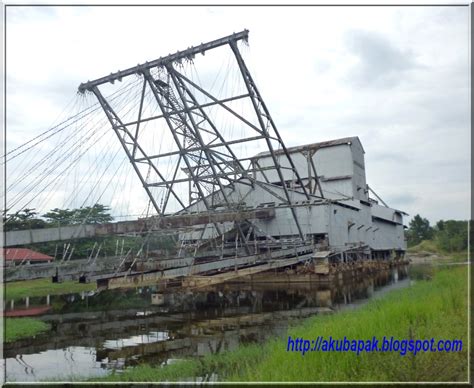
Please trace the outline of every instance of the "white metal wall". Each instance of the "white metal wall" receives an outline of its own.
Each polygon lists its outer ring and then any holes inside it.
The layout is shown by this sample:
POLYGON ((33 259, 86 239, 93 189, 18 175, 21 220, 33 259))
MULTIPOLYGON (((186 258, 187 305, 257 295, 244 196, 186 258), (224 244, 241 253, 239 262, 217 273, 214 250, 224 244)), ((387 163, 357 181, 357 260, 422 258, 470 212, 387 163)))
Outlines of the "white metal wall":
MULTIPOLYGON (((297 217, 304 234, 328 234, 329 242, 333 248, 343 249, 353 244, 367 244, 374 250, 406 250, 402 215, 400 211, 375 204, 368 205, 368 198, 365 171, 364 150, 358 138, 351 138, 349 142, 317 149, 312 156, 326 198, 338 200, 348 196, 354 199, 335 203, 295 207, 297 217)), ((279 186, 265 184, 266 190, 257 184, 252 188, 247 185, 236 183, 234 189, 226 188, 227 197, 234 203, 243 203, 250 207, 256 207, 264 203, 274 203, 276 216, 269 220, 256 220, 255 224, 261 230, 256 234, 275 236, 298 236, 298 230, 289 207, 277 207, 284 200, 284 190, 279 186)), ((313 175, 306 152, 290 151, 293 161, 303 179, 313 175)), ((285 180, 294 180, 287 158, 279 154, 279 160, 285 180)), ((302 204, 307 198, 300 192, 289 190, 292 204, 302 204)), ((259 160, 260 167, 264 168, 273 165, 271 156, 262 156, 259 160)), ((223 201, 222 193, 216 193, 208 199, 210 203, 216 204, 223 201)), ((211 224, 205 228, 204 238, 210 238, 216 235, 214 228, 211 224)), ((200 201, 190 207, 188 211, 205 211, 205 205, 200 201)), ((266 174, 271 182, 278 182, 278 176, 274 170, 267 170, 266 174)), ((181 237, 196 239, 201 237, 202 229, 191 234, 186 234, 181 237)), ((226 231, 232 229, 233 223, 224 223, 221 228, 226 231)), ((264 176, 259 171, 256 175, 259 180, 264 181, 264 176)))

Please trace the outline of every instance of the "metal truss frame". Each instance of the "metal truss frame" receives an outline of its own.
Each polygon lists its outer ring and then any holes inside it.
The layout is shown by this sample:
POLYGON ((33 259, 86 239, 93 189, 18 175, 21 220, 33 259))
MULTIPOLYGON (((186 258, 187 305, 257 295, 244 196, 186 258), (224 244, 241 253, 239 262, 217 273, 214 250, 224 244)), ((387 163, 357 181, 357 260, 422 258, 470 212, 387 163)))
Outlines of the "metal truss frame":
MULTIPOLYGON (((252 173, 259 172, 269 184, 265 171, 269 169, 275 170, 284 193, 283 198, 289 206, 301 240, 305 238, 292 203, 279 160, 276 156, 272 141, 276 143, 287 159, 290 167, 284 167, 292 171, 300 190, 310 199, 310 194, 304 184, 246 65, 237 46, 237 42, 241 40, 248 41, 248 30, 238 33, 148 62, 80 85, 79 92, 91 91, 97 98, 142 184, 157 214, 164 215, 171 197, 185 210, 188 206, 173 189, 175 184, 189 181, 197 190, 198 200, 202 202, 208 212, 213 213, 216 205, 209 202, 210 194, 219 192, 223 201, 219 205, 231 210, 238 210, 238 204, 232 203, 226 192, 226 188, 245 177, 252 185, 257 184, 263 187, 252 173), (175 65, 184 60, 192 60, 195 55, 225 45, 230 46, 246 88, 247 93, 219 99, 177 70, 175 65), (134 74, 141 76, 143 80, 137 120, 124 123, 99 90, 100 85, 121 79, 134 74), (146 121, 164 119, 178 150, 149 156, 139 142, 140 125, 146 121), (211 106, 219 106, 255 131, 255 135, 235 140, 227 141, 205 110, 211 106), (264 139, 273 161, 274 166, 263 168, 251 164, 249 168, 244 168, 244 158, 239 159, 230 146, 234 144, 250 142, 264 139), (227 103, 242 99, 250 99, 258 122, 257 126, 232 109, 227 103), (171 179, 167 179, 158 168, 154 160, 177 155, 178 160, 171 179), (148 88, 160 109, 160 114, 150 117, 143 117, 143 106, 148 88), (140 163, 146 165, 159 177, 159 182, 149 182, 139 168, 140 163), (167 191, 160 207, 150 188, 165 187, 167 191), (184 162, 187 178, 177 178, 178 169, 184 162), (196 92, 207 99, 205 103, 200 103, 196 92), (151 69, 159 69, 159 76, 153 75, 151 69)), ((235 223, 242 242, 246 241, 245 235, 239 224, 235 223)), ((213 223, 220 237, 222 233, 218 224, 213 223)), ((190 190, 189 203, 193 201, 190 190)))

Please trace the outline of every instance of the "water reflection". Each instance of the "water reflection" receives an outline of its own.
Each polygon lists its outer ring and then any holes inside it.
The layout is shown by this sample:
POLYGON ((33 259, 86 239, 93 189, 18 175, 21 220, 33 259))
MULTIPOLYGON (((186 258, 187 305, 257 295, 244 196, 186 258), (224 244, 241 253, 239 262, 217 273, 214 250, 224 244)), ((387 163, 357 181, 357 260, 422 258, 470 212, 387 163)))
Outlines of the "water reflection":
POLYGON ((107 369, 97 362, 97 357, 95 349, 83 347, 71 347, 66 347, 68 348, 48 350, 35 354, 18 355, 13 358, 7 358, 6 362, 7 376, 7 381, 39 381, 53 378, 57 380, 70 381, 79 375, 83 369, 89 371, 89 375, 99 376, 107 374, 107 369))
MULTIPOLYGON (((355 308, 369 298, 376 297, 393 288, 404 287, 409 284, 406 266, 392 271, 379 272, 376 276, 350 279, 341 279, 330 284, 297 283, 255 284, 225 284, 198 291, 162 294, 160 305, 152 305, 152 296, 158 292, 153 288, 145 288, 138 290, 117 290, 91 294, 85 293, 72 296, 52 296, 47 300, 51 309, 39 317, 52 325, 52 332, 5 346, 7 381, 35 381, 53 379, 73 380, 77 376, 86 377, 101 376, 114 369, 118 370, 144 362, 160 365, 178 359, 236 349, 242 343, 263 342, 272 337, 285 335, 289 322, 316 314, 322 314, 345 308, 355 308)), ((45 304, 46 298, 29 298, 29 305, 45 304)), ((13 308, 22 308, 21 301, 15 301, 13 308)))
POLYGON ((148 333, 134 336, 128 338, 124 338, 112 340, 106 340, 102 346, 106 349, 110 349, 114 350, 119 349, 130 346, 137 346, 137 345, 154 343, 171 339, 168 332, 155 332, 153 331, 148 333))

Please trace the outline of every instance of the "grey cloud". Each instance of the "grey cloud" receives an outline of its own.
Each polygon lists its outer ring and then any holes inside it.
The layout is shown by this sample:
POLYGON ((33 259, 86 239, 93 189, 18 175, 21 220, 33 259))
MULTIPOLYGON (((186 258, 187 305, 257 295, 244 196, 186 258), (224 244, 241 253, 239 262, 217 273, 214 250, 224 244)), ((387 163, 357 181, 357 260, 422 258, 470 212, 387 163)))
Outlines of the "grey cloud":
POLYGON ((429 79, 428 81, 413 80, 408 88, 397 88, 391 91, 388 97, 385 92, 367 94, 361 91, 354 94, 353 105, 342 112, 338 120, 343 125, 349 125, 362 128, 378 128, 378 130, 391 131, 391 128, 396 128, 400 131, 407 130, 411 135, 424 133, 434 136, 444 135, 448 131, 460 131, 464 132, 468 131, 469 119, 468 85, 466 81, 469 73, 461 68, 454 72, 440 72, 433 69, 424 69, 423 73, 417 71, 418 78, 422 76, 429 79), (464 79, 464 86, 460 86, 458 82, 459 77, 464 79))
POLYGON ((53 100, 61 106, 66 104, 65 98, 72 98, 77 91, 77 88, 80 82, 72 77, 66 75, 51 79, 48 87, 45 87, 43 83, 36 83, 8 75, 6 87, 8 93, 14 93, 17 91, 23 91, 27 90, 31 95, 41 96, 41 98, 48 98, 53 100))
POLYGON ((405 206, 413 204, 417 202, 419 198, 415 196, 410 194, 401 194, 399 195, 389 195, 385 198, 389 205, 394 207, 397 208, 402 208, 405 206))
POLYGON ((459 23, 460 19, 464 17, 467 23, 469 13, 462 7, 443 7, 438 12, 433 14, 433 19, 436 23, 444 25, 452 25, 456 23, 459 23))
POLYGON ((371 158, 375 161, 385 163, 385 162, 408 163, 413 159, 407 155, 404 154, 399 152, 386 151, 382 152, 376 150, 372 150, 371 153, 371 158))
POLYGON ((16 7, 11 5, 6 9, 6 14, 8 22, 18 22, 33 21, 39 18, 44 19, 53 19, 57 17, 57 7, 41 6, 20 6, 16 7))
POLYGON ((359 63, 349 71, 348 78, 353 85, 359 87, 366 87, 383 88, 392 87, 398 84, 402 74, 411 69, 418 67, 413 53, 409 51, 404 51, 395 46, 392 42, 382 35, 376 32, 357 30, 351 30, 345 34, 345 44, 347 48, 351 53, 359 58, 359 63))
POLYGON ((288 119, 284 120, 283 119, 281 123, 279 123, 279 127, 284 128, 286 132, 287 131, 294 129, 299 129, 304 128, 306 124, 305 123, 304 119, 300 117, 295 117, 288 119))

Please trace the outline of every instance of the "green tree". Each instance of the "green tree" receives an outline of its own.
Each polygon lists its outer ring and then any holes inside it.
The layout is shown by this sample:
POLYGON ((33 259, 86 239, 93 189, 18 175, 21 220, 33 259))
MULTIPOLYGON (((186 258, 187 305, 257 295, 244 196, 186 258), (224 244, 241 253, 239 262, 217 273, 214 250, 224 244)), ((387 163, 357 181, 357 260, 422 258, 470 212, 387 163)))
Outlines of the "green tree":
POLYGON ((110 207, 100 204, 96 204, 92 206, 83 207, 76 209, 62 209, 56 208, 47 213, 43 214, 43 217, 52 225, 68 225, 85 223, 88 224, 99 224, 113 221, 113 218, 110 214, 110 207))
POLYGON ((34 229, 43 228, 47 226, 45 221, 41 219, 37 218, 38 213, 33 210, 36 210, 27 208, 12 214, 8 214, 4 215, 3 219, 4 231, 19 230, 34 229))
POLYGON ((72 224, 73 222, 74 211, 73 210, 56 208, 42 215, 42 217, 46 218, 47 222, 51 224, 55 224, 66 225, 72 224))
POLYGON ((436 224, 436 229, 437 233, 439 231, 443 231, 444 229, 444 222, 443 220, 439 220, 436 224))
POLYGON ((93 224, 98 224, 105 223, 113 221, 113 217, 110 214, 110 208, 101 204, 96 204, 91 207, 90 206, 81 208, 76 210, 76 218, 79 219, 79 223, 83 222, 93 224))
POLYGON ((408 245, 413 246, 418 244, 422 241, 431 239, 433 236, 433 229, 430 225, 429 220, 423 218, 417 213, 409 223, 409 228, 407 232, 408 245))
POLYGON ((457 252, 462 251, 467 249, 468 241, 468 221, 449 220, 445 221, 442 220, 437 223, 437 227, 435 239, 439 248, 445 251, 452 252, 457 252), (441 224, 443 226, 440 228, 441 224))

